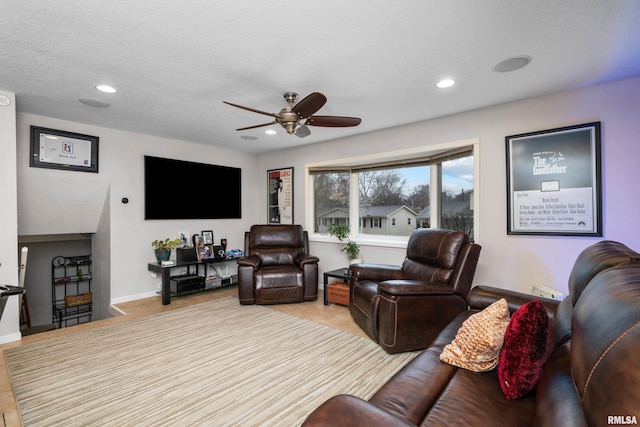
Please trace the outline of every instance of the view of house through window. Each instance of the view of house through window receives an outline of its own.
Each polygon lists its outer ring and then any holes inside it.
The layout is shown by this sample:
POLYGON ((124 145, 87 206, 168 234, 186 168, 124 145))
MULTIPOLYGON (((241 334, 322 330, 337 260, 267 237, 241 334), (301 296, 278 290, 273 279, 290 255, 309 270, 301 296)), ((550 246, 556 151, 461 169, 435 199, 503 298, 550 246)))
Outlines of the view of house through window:
POLYGON ((349 221, 349 199, 350 173, 346 172, 330 173, 321 173, 314 175, 314 189, 315 227, 314 232, 319 233, 327 233, 328 227, 333 224, 350 226, 349 221))
POLYGON ((354 234, 401 236, 408 236, 417 228, 434 226, 464 231, 473 238, 473 200, 474 186, 473 155, 468 151, 461 157, 443 157, 427 164, 421 164, 398 167, 393 165, 368 169, 363 167, 345 172, 313 172, 314 185, 315 233, 325 233, 331 224, 348 225, 354 234), (356 230, 349 222, 350 213, 349 192, 351 179, 358 179, 358 222, 356 230), (430 189, 436 189, 437 197, 432 197, 430 189), (439 216, 437 221, 432 221, 432 212, 439 216), (438 203, 432 210, 431 202, 438 203), (438 172, 432 174, 431 168, 438 172))
POLYGON ((473 167, 473 155, 442 162, 440 165, 440 177, 442 185, 442 190, 440 194, 441 211, 440 216, 440 228, 450 229, 464 231, 473 239, 474 234, 473 199, 474 194, 473 167))

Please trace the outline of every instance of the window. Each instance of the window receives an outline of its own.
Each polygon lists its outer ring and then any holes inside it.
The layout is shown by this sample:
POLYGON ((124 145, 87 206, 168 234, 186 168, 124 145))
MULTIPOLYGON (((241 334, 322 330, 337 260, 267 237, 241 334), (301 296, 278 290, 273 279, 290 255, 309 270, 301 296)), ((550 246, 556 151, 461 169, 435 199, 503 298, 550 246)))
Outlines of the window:
POLYGON ((317 233, 327 233, 328 227, 333 224, 349 226, 349 186, 350 178, 349 173, 344 172, 315 174, 314 181, 314 195, 315 199, 314 208, 315 227, 314 231, 317 233))
POLYGON ((428 156, 371 164, 339 165, 308 167, 313 180, 314 233, 325 233, 329 224, 335 223, 349 225, 350 221, 358 225, 358 229, 350 228, 353 235, 409 236, 416 228, 436 227, 462 230, 474 238, 474 163, 473 146, 465 145, 454 149, 443 150, 428 156))

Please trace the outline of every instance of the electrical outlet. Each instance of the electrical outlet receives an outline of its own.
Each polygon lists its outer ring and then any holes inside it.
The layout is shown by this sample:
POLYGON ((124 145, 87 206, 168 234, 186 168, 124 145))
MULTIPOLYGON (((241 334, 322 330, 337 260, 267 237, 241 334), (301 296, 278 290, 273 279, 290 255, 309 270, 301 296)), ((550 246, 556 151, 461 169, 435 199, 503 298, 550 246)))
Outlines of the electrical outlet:
POLYGON ((534 284, 532 287, 532 295, 542 297, 555 300, 564 300, 564 294, 551 288, 538 284, 534 284))

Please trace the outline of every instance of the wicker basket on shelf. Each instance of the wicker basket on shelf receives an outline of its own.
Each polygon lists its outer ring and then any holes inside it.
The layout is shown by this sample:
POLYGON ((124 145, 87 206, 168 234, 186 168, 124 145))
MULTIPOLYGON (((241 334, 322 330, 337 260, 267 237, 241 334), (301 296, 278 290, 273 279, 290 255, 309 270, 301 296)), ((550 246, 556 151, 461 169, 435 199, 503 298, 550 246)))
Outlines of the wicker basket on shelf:
POLYGON ((75 306, 92 303, 92 292, 88 292, 82 294, 65 296, 65 306, 69 307, 75 306))

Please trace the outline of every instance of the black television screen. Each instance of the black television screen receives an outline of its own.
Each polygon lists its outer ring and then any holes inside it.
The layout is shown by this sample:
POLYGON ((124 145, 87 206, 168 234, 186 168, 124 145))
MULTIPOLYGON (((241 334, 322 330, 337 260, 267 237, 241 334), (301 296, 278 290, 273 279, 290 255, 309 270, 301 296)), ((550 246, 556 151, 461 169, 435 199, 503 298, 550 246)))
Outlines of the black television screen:
POLYGON ((210 219, 234 219, 241 218, 241 169, 237 168, 154 157, 144 155, 144 182, 145 220, 210 219))

